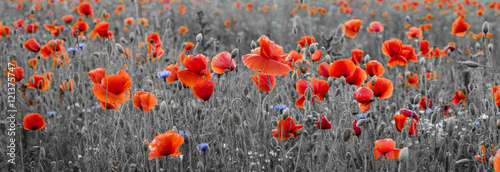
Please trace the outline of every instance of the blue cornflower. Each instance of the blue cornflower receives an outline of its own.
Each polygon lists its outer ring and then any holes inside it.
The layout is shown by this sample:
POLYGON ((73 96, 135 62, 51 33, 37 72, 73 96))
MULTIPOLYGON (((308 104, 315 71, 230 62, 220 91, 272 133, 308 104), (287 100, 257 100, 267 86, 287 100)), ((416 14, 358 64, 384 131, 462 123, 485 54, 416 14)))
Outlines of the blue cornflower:
POLYGON ((74 48, 71 47, 67 49, 67 51, 72 52, 78 52, 79 50, 75 48, 74 48))
POLYGON ((177 133, 184 137, 184 134, 186 134, 186 136, 191 136, 191 133, 190 132, 186 130, 185 132, 181 130, 177 133))
POLYGON ((85 43, 80 43, 79 46, 79 48, 83 48, 87 46, 86 45, 85 43))
POLYGON ((480 126, 480 122, 476 122, 478 121, 474 122, 470 122, 469 125, 475 125, 479 127, 480 126))
POLYGON ((64 29, 63 27, 63 31, 68 31, 69 29, 65 27, 64 29))
POLYGON ((198 149, 200 149, 202 151, 206 151, 206 150, 209 146, 209 144, 207 143, 202 143, 198 145, 198 149))
POLYGON ((161 71, 157 73, 157 76, 161 78, 169 77, 171 73, 171 72, 167 70, 168 71, 161 71))
POLYGON ((275 105, 274 108, 275 110, 279 110, 282 111, 286 109, 288 107, 286 105, 282 104, 278 105, 275 105))
POLYGON ((362 119, 366 118, 366 114, 364 113, 360 113, 355 116, 357 116, 361 119, 362 119))
POLYGON ((56 115, 56 111, 50 111, 52 112, 48 112, 48 116, 49 115, 51 116, 56 115))

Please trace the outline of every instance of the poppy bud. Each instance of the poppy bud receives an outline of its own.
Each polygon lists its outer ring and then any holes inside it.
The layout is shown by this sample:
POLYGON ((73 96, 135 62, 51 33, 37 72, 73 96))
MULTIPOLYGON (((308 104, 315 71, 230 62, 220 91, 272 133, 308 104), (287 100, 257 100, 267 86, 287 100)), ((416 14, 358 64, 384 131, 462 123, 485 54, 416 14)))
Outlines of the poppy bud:
POLYGON ((311 54, 314 54, 315 53, 317 49, 317 46, 314 42, 310 47, 309 45, 309 50, 311 54))
POLYGON ((334 78, 333 77, 329 77, 327 80, 328 85, 331 87, 335 86, 334 85, 334 78))
POLYGON ((451 136, 453 132, 455 125, 455 120, 453 118, 449 118, 447 122, 446 128, 449 136, 451 136))
POLYGON ((330 55, 326 55, 325 60, 328 65, 330 65, 332 62, 331 56, 330 55))
POLYGON ((345 41, 345 37, 343 35, 340 39, 340 43, 343 44, 345 41))
POLYGON ((472 116, 475 116, 477 111, 476 107, 475 107, 474 103, 470 103, 472 104, 469 104, 469 110, 472 116))
POLYGON ((136 33, 132 32, 131 33, 129 36, 129 41, 132 42, 135 40, 135 34, 136 33))
POLYGON ((236 43, 239 44, 241 43, 241 37, 239 35, 236 39, 236 43))
POLYGON ((232 50, 234 51, 231 52, 231 58, 234 58, 238 56, 239 54, 239 49, 236 48, 232 50))
POLYGON ((407 15, 406 17, 406 21, 409 23, 411 18, 409 18, 411 17, 407 15))
POLYGON ((485 32, 485 34, 489 32, 489 23, 486 21, 485 21, 482 26, 482 30, 484 34, 485 32))
POLYGON ((371 59, 370 55, 368 53, 364 58, 364 63, 368 63, 371 59))
POLYGON ((160 111, 162 114, 166 114, 167 110, 167 103, 165 101, 162 101, 161 105, 160 103, 160 111))
POLYGON ((497 120, 497 124, 496 125, 499 130, 500 128, 500 120, 497 120))
POLYGON ((178 133, 178 130, 175 125, 172 129, 172 130, 174 133, 178 133))
POLYGON ((220 126, 218 128, 218 133, 221 135, 225 134, 224 133, 224 127, 220 126))
POLYGON ((489 43, 487 47, 488 51, 491 53, 493 50, 493 44, 489 43))
POLYGON ((198 171, 204 171, 204 166, 202 162, 200 161, 198 161, 197 166, 198 171))
POLYGON ((116 48, 119 53, 123 54, 124 52, 124 50, 122 46, 118 43, 116 43, 116 48))
POLYGON ((475 49, 479 51, 480 49, 481 51, 481 45, 478 41, 475 45, 475 49))
POLYGON ((370 122, 371 119, 365 119, 367 118, 363 119, 359 119, 361 120, 357 121, 356 126, 359 127, 363 126, 365 123, 370 122))
POLYGON ((74 31, 75 35, 79 35, 79 28, 80 27, 76 26, 76 30, 74 31))
POLYGON ((295 27, 293 27, 292 29, 292 33, 295 37, 297 35, 298 31, 299 30, 295 27))
POLYGON ((346 83, 346 80, 344 76, 341 76, 340 79, 340 83, 343 83, 341 84, 346 83))
POLYGON ((149 142, 148 139, 145 139, 143 143, 143 150, 146 151, 147 151, 149 146, 149 142))
POLYGON ((40 159, 45 159, 46 155, 46 153, 44 147, 40 147, 39 153, 40 159))
POLYGON ((372 84, 371 82, 372 86, 373 86, 376 84, 377 80, 377 76, 375 74, 371 79, 372 84))
POLYGON ((125 38, 121 37, 120 40, 121 43, 126 44, 127 44, 127 40, 125 38))
POLYGON ((409 156, 409 151, 407 147, 404 148, 400 151, 398 160, 403 161, 407 160, 409 156))
POLYGON ((253 39, 251 42, 251 49, 256 49, 257 47, 257 45, 255 41, 253 39))
POLYGON ((472 68, 476 68, 480 66, 478 63, 471 61, 460 61, 462 62, 458 62, 461 64, 468 67, 472 68))
POLYGON ((350 138, 352 134, 350 129, 345 129, 342 134, 343 140, 345 142, 347 142, 350 138))
POLYGON ((432 124, 435 124, 437 121, 437 114, 439 113, 432 113, 431 118, 432 119, 430 119, 432 124))
POLYGON ((462 164, 467 163, 473 161, 469 159, 461 159, 457 161, 456 160, 455 164, 462 164))
POLYGON ((232 121, 234 124, 239 125, 241 124, 241 118, 239 114, 238 113, 234 113, 232 117, 232 121))
POLYGON ((203 38, 203 36, 200 32, 196 37, 196 42, 201 42, 203 38))
POLYGON ((288 108, 284 110, 283 111, 283 115, 284 115, 288 116, 289 114, 289 108, 288 108))

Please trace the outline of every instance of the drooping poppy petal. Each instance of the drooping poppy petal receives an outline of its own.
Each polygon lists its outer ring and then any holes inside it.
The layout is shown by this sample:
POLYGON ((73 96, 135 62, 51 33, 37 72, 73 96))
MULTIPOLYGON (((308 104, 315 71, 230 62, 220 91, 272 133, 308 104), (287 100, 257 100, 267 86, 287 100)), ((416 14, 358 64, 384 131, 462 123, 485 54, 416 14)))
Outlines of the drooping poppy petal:
POLYGON ((97 68, 93 70, 88 72, 88 76, 89 76, 93 84, 100 84, 102 79, 105 77, 106 69, 101 68, 97 68))
POLYGON ((198 98, 202 100, 207 101, 211 96, 214 90, 215 84, 213 81, 207 80, 201 80, 196 83, 192 90, 192 93, 198 98))
POLYGON ((377 78, 377 79, 374 85, 371 83, 374 81, 370 81, 365 85, 372 90, 375 96, 379 98, 380 100, 388 98, 392 96, 393 89, 393 83, 389 79, 383 78, 377 78))
POLYGON ((164 156, 173 156, 182 155, 180 154, 182 153, 177 150, 184 142, 184 138, 181 134, 175 133, 171 130, 170 130, 166 132, 155 137, 155 138, 149 145, 149 149, 150 151, 149 156, 149 160, 150 160, 164 156))
POLYGON ((221 53, 220 53, 213 57, 211 64, 212 69, 215 73, 219 74, 223 74, 225 70, 233 71, 236 67, 236 64, 234 60, 232 60, 231 55, 231 54, 225 51, 221 53))
POLYGON ((351 85, 356 85, 354 86, 360 87, 367 78, 367 76, 364 70, 358 66, 357 67, 356 65, 355 70, 351 76, 345 78, 347 83, 351 85))
POLYGON ((143 111, 148 112, 155 107, 155 106, 158 102, 154 94, 147 92, 139 91, 138 90, 132 98, 134 105, 134 107, 136 107, 143 110, 143 111))
POLYGON ((379 62, 375 60, 372 60, 367 63, 366 64, 366 70, 365 70, 367 75, 371 76, 375 76, 380 77, 385 73, 385 69, 383 65, 379 62))
POLYGON ((458 17, 453 23, 452 27, 452 31, 451 33, 452 35, 456 35, 462 37, 466 34, 466 32, 470 27, 470 25, 469 24, 465 22, 463 17, 458 17))
POLYGON ((40 114, 36 113, 31 113, 27 115, 26 115, 23 120, 23 126, 25 130, 40 130, 44 128, 46 124, 43 118, 40 114))
POLYGON ((356 64, 356 66, 359 66, 360 63, 364 52, 363 50, 356 49, 352 49, 351 52, 351 57, 349 58, 352 62, 356 64))
POLYGON ((343 76, 345 77, 349 77, 354 74, 354 73, 356 70, 355 65, 351 60, 347 59, 341 59, 336 61, 335 61, 330 65, 329 70, 329 74, 332 78, 333 77, 339 78, 343 76))
POLYGON ((249 68, 254 71, 259 71, 265 74, 272 75, 283 75, 291 69, 285 62, 287 55, 283 53, 283 49, 281 46, 277 45, 267 37, 263 35, 259 39, 258 41, 260 45, 260 51, 256 52, 256 54, 247 54, 242 57, 243 63, 249 68))

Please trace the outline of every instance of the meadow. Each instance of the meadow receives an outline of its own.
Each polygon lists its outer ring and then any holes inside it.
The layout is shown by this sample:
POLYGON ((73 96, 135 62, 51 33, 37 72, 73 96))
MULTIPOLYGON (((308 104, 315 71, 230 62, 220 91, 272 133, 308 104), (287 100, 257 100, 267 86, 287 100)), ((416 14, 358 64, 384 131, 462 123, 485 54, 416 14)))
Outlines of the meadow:
POLYGON ((499 109, 500 105, 499 29, 500 1, 452 0, 277 0, 270 1, 220 0, 0 0, 0 67, 3 72, 0 81, 1 108, 0 143, 0 171, 146 171, 449 171, 500 171, 499 109))

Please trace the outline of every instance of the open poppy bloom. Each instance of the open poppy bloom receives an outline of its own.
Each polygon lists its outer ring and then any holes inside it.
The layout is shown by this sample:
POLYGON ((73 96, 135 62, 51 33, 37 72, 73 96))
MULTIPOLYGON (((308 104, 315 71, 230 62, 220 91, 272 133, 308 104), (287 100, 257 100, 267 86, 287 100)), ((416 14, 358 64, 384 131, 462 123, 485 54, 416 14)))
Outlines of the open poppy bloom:
POLYGON ((358 32, 363 21, 364 20, 354 19, 353 19, 346 22, 342 25, 342 30, 344 31, 345 35, 351 38, 355 38, 358 32))
POLYGON ((65 80, 63 84, 60 85, 60 89, 63 91, 67 91, 66 90, 71 92, 75 91, 74 90, 75 83, 73 79, 69 79, 71 80, 65 80))
POLYGON ((39 25, 39 22, 34 22, 36 23, 29 24, 25 27, 27 28, 25 28, 28 33, 34 33, 36 32, 39 25))
POLYGON ((495 95, 495 102, 498 108, 499 106, 500 108, 500 92, 496 92, 495 95))
POLYGON ((231 55, 231 54, 225 51, 221 53, 220 53, 213 57, 211 64, 212 69, 215 73, 219 74, 223 74, 225 70, 233 71, 236 67, 236 64, 234 60, 232 60, 231 55))
POLYGON ((459 90, 455 91, 455 96, 451 99, 451 103, 454 104, 459 104, 460 102, 461 100, 464 106, 465 105, 467 104, 465 102, 466 96, 462 91, 457 91, 459 90))
POLYGON ((395 160, 399 158, 399 154, 401 150, 402 149, 395 149, 395 142, 391 139, 381 139, 383 140, 378 140, 374 142, 375 146, 373 149, 374 155, 377 162, 381 156, 385 156, 388 160, 389 159, 395 160))
POLYGON ((384 29, 384 25, 377 21, 370 23, 369 27, 367 29, 368 32, 373 33, 371 32, 376 32, 378 33, 383 31, 384 29))
POLYGON ((407 125, 407 116, 402 114, 400 115, 395 115, 393 116, 397 130, 401 132, 404 129, 402 128, 408 127, 409 134, 411 135, 415 135, 418 133, 417 124, 417 120, 414 118, 410 120, 410 125, 407 125))
POLYGON ((309 87, 312 91, 313 96, 311 100, 310 100, 312 104, 315 101, 324 101, 324 95, 328 93, 328 91, 330 88, 327 81, 323 80, 319 80, 314 77, 312 77, 309 83, 306 81, 302 79, 298 80, 296 84, 296 89, 299 94, 301 96, 295 103, 297 107, 304 108, 305 94, 307 88, 309 87))
POLYGON ((303 47, 307 44, 309 46, 313 43, 317 42, 316 41, 314 37, 310 36, 302 36, 300 41, 297 42, 297 43, 301 48, 305 48, 303 47))
POLYGON ((185 51, 190 51, 195 45, 193 43, 189 42, 185 42, 183 48, 185 51))
POLYGON ((32 75, 34 76, 29 79, 28 87, 34 89, 40 89, 40 91, 46 91, 49 87, 50 89, 50 81, 45 77, 38 75, 32 75))
POLYGON ((178 78, 177 71, 178 73, 179 67, 178 63, 175 64, 171 64, 165 69, 163 70, 166 71, 170 71, 171 73, 167 78, 166 76, 166 80, 170 83, 171 83, 175 82, 178 78))
POLYGON ((356 70, 355 65, 351 60, 347 59, 342 59, 335 61, 330 65, 329 69, 329 73, 330 77, 340 78, 343 76, 346 78, 352 76, 356 70))
POLYGON ((148 112, 155 107, 155 106, 158 102, 156 98, 152 93, 140 91, 137 91, 132 99, 134 103, 134 107, 136 107, 143 110, 143 111, 148 112))
POLYGON ((432 54, 433 48, 429 49, 429 42, 427 40, 423 40, 421 41, 420 42, 420 53, 423 57, 428 58, 432 58, 432 54))
POLYGON ((122 70, 116 75, 110 75, 104 76, 101 80, 100 84, 98 83, 94 84, 93 89, 93 93, 99 101, 103 109, 109 109, 116 110, 120 108, 121 104, 129 100, 131 84, 131 79, 127 72, 122 70))
POLYGON ((332 125, 331 122, 329 122, 326 118, 324 114, 318 115, 319 117, 318 122, 315 123, 318 129, 332 129, 332 125))
POLYGON ((406 31, 406 35, 407 35, 409 39, 412 39, 416 37, 421 37, 422 35, 422 30, 418 28, 414 27, 411 27, 407 33, 406 31))
POLYGON ((366 86, 372 90, 374 94, 374 96, 378 97, 381 101, 382 99, 391 98, 394 87, 393 89, 393 83, 389 79, 383 78, 377 78, 375 82, 375 84, 373 84, 374 81, 372 80, 368 82, 367 82, 366 86))
POLYGON ((22 18, 19 18, 19 19, 13 22, 13 26, 16 28, 24 28, 25 22, 26 21, 22 18))
POLYGON ((205 80, 210 80, 211 78, 211 74, 209 70, 209 60, 204 55, 200 54, 199 54, 195 56, 189 55, 183 60, 183 64, 187 69, 179 71, 177 73, 179 78, 182 83, 190 87, 194 87, 198 82, 200 80, 207 79, 205 80))
POLYGON ((425 75, 427 79, 428 80, 434 79, 432 80, 437 81, 438 73, 431 69, 430 70, 428 69, 425 73, 425 75))
POLYGON ((7 80, 13 84, 14 84, 20 81, 24 78, 24 71, 22 67, 17 67, 17 65, 13 66, 15 67, 8 67, 10 68, 5 70, 5 71, 8 76, 7 80), (10 79, 11 78, 13 79, 10 79))
POLYGON ((87 31, 89 27, 87 23, 83 21, 84 22, 79 22, 81 21, 77 22, 73 25, 73 26, 71 31, 72 35, 76 37, 76 36, 80 38, 81 37, 85 34, 83 33, 87 31), (78 30, 78 36, 75 31, 78 30))
POLYGON ((316 50, 311 56, 313 61, 319 61, 320 60, 322 55, 322 51, 320 50, 316 50))
POLYGON ((205 101, 209 100, 214 90, 215 84, 213 81, 207 80, 199 80, 194 86, 192 90, 193 95, 194 95, 198 98, 205 101))
POLYGON ((418 105, 419 103, 419 111, 425 108, 425 109, 433 107, 432 106, 432 100, 429 99, 425 97, 422 97, 419 102, 418 105))
POLYGON ((181 155, 181 152, 177 150, 184 142, 184 138, 181 134, 175 133, 171 130, 170 130, 166 132, 155 137, 155 138, 149 145, 149 149, 150 151, 149 156, 149 160, 150 160, 164 156, 176 156, 181 155))
POLYGON ((328 78, 330 76, 329 73, 329 65, 325 62, 321 63, 318 67, 318 73, 325 78, 328 78))
POLYGON ((274 128, 272 131, 273 136, 280 141, 285 140, 289 138, 292 136, 296 138, 298 137, 297 131, 302 128, 303 128, 303 125, 296 125, 296 123, 294 119, 289 116, 288 117, 285 121, 282 117, 279 121, 278 124, 278 125, 275 130, 274 128))
POLYGON ((383 54, 391 58, 389 60, 387 63, 387 66, 392 67, 397 64, 398 65, 403 66, 407 64, 408 62, 402 53, 403 49, 402 41, 398 39, 392 39, 384 42, 382 46, 382 50, 383 54))
POLYGON ((43 118, 40 114, 36 113, 31 113, 27 115, 26 115, 23 120, 23 126, 25 130, 40 130, 44 128, 45 126, 45 122, 43 118))
POLYGON ((79 5, 77 10, 80 15, 84 15, 88 17, 94 18, 94 14, 92 5, 88 2, 84 2, 79 5))
POLYGON ((182 34, 184 34, 188 32, 188 30, 185 26, 181 26, 178 28, 178 32, 182 34))
POLYGON ((35 38, 31 38, 29 39, 25 42, 23 46, 25 46, 23 47, 33 52, 38 52, 40 50, 40 46, 36 40, 35 38))
POLYGON ((490 148, 486 149, 484 145, 481 145, 480 148, 482 150, 481 157, 480 155, 476 155, 474 156, 478 161, 483 162, 488 162, 488 157, 489 157, 493 156, 494 152, 493 145, 490 146, 490 148))
POLYGON ((268 92, 275 87, 276 83, 276 80, 274 75, 268 75, 261 73, 257 74, 259 75, 253 75, 251 76, 254 82, 257 89, 257 90, 261 90, 264 92, 268 92))
POLYGON ((0 41, 4 35, 5 36, 8 38, 10 37, 10 34, 11 28, 7 26, 1 26, 0 24, 0 41))
POLYGON ((366 70, 365 70, 367 75, 371 76, 375 76, 380 77, 385 73, 385 69, 383 65, 379 62, 375 60, 372 60, 367 63, 366 64, 366 70))
POLYGON ((403 116, 411 118, 413 119, 417 122, 419 121, 419 117, 417 113, 413 111, 405 109, 401 109, 400 112, 400 114, 405 115, 403 116))
POLYGON ((88 76, 89 76, 93 84, 100 84, 102 79, 103 78, 105 77, 106 69, 101 68, 97 68, 93 70, 88 72, 88 76))
POLYGON ((283 75, 287 73, 291 68, 285 62, 287 55, 283 53, 283 49, 281 46, 277 45, 267 37, 263 34, 258 40, 260 47, 253 50, 253 53, 242 56, 243 63, 250 69, 254 71, 259 71, 265 74, 270 75, 283 75))
POLYGON ((99 38, 113 38, 113 33, 110 31, 108 31, 109 27, 109 23, 107 22, 99 22, 99 23, 95 25, 95 28, 91 31, 91 35, 92 34, 99 36, 99 38))
POLYGON ((403 57, 407 60, 407 62, 411 61, 412 62, 418 62, 418 59, 414 49, 412 46, 413 45, 403 45, 402 48, 402 53, 403 57))
POLYGON ((38 58, 32 58, 28 60, 28 65, 29 67, 34 69, 35 73, 36 73, 37 67, 38 58))
POLYGON ((367 76, 365 72, 361 67, 357 66, 356 65, 354 73, 350 76, 345 78, 346 79, 346 83, 352 85, 356 85, 354 86, 360 87, 367 78, 367 76))
POLYGON ((159 34, 156 32, 154 32, 147 36, 146 40, 148 43, 148 55, 147 53, 148 59, 153 57, 153 60, 157 60, 158 61, 164 53, 164 51, 161 47, 162 43, 160 39, 159 34))
POLYGON ((355 62, 356 66, 359 66, 359 64, 361 61, 364 51, 362 50, 356 49, 352 49, 351 52, 351 57, 348 59, 351 60, 354 64, 355 62))
POLYGON ((62 17, 62 21, 64 21, 64 22, 69 24, 70 23, 73 21, 74 17, 71 15, 66 15, 62 17))
POLYGON ((452 26, 452 30, 451 34, 454 35, 456 35, 462 37, 466 34, 466 32, 470 27, 470 25, 469 24, 465 22, 463 17, 459 17, 454 21, 452 26))
POLYGON ((406 87, 410 86, 418 88, 419 86, 419 78, 417 74, 413 74, 413 76, 410 75, 410 72, 406 72, 408 73, 404 75, 407 77, 406 82, 406 87))
POLYGON ((59 26, 55 26, 55 25, 57 21, 58 20, 54 20, 54 22, 53 23, 49 25, 50 24, 45 24, 44 27, 47 31, 51 32, 51 35, 56 36, 58 36, 65 27, 64 25, 59 26))
POLYGON ((360 87, 353 93, 354 97, 359 104, 359 108, 361 112, 365 112, 369 110, 370 109, 370 105, 373 100, 372 101, 373 95, 374 95, 372 90, 370 88, 366 87, 360 87))

